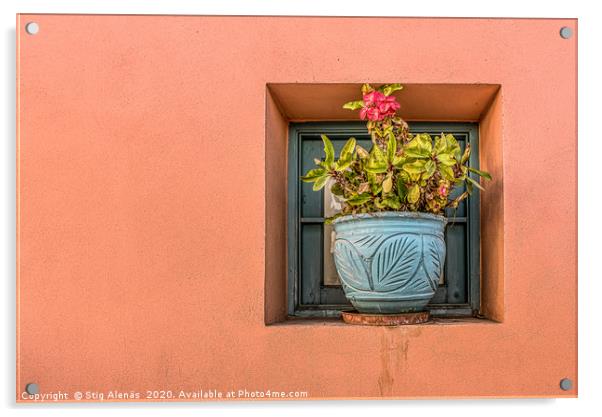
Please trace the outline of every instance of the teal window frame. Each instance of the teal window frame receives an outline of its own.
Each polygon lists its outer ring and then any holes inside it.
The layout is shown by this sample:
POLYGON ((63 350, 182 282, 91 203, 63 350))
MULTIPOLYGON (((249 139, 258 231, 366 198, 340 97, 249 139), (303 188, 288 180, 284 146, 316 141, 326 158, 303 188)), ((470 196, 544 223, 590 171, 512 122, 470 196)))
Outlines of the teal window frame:
MULTIPOLYGON (((311 191, 311 184, 302 183, 299 178, 312 163, 314 157, 322 157, 322 145, 318 135, 326 134, 333 139, 337 152, 343 141, 352 136, 367 141, 369 137, 364 122, 306 122, 289 124, 288 186, 288 316, 313 317, 338 317, 341 311, 352 309, 340 287, 327 286, 323 284, 323 268, 324 256, 322 244, 310 244, 309 241, 323 242, 323 190, 319 193, 311 191), (307 215, 302 212, 309 205, 313 212, 307 215)), ((428 308, 433 316, 450 317, 476 316, 480 307, 480 222, 479 189, 475 190, 457 211, 445 210, 449 221, 446 236, 448 251, 445 270, 446 282, 440 286, 428 308), (449 228, 456 228, 453 233, 448 233, 449 228)), ((463 147, 469 143, 471 147, 470 166, 479 169, 478 144, 479 134, 478 123, 434 122, 409 122, 411 132, 436 135, 442 132, 454 134, 463 147)))

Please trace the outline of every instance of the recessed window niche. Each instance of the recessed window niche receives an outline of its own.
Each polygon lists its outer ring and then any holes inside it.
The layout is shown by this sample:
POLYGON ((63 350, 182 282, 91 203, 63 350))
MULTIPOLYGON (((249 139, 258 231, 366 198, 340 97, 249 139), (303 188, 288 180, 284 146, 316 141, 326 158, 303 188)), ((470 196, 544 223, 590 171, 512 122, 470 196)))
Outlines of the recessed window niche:
MULTIPOLYGON (((487 184, 487 192, 480 194, 481 263, 480 268, 480 309, 478 316, 501 322, 504 318, 503 265, 503 190, 501 86, 497 84, 405 84, 402 91, 395 93, 400 104, 402 117, 409 122, 466 122, 479 123, 479 166, 491 173, 494 179, 487 184)), ((271 83, 266 86, 266 179, 266 237, 265 244, 266 256, 264 293, 265 297, 265 324, 272 324, 287 321, 291 294, 287 284, 292 265, 288 265, 288 211, 292 209, 288 201, 288 162, 289 122, 332 121, 357 121, 356 114, 342 108, 341 104, 354 99, 360 90, 361 84, 331 84, 271 83)))

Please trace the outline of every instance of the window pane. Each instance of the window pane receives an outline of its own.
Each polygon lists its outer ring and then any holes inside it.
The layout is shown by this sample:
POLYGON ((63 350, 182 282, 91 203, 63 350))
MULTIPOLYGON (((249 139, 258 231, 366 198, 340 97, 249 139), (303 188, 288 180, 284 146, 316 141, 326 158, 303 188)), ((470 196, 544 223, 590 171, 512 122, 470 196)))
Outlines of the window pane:
MULTIPOLYGON (((333 237, 334 229, 332 225, 324 224, 324 239, 323 243, 324 251, 324 285, 340 285, 340 280, 336 271, 332 249, 333 237)), ((332 194, 329 189, 325 188, 323 205, 324 209, 324 217, 326 218, 334 215, 341 210, 334 209, 332 202, 332 194)))
MULTIPOLYGON (((301 211, 302 217, 321 217, 322 213, 322 198, 321 193, 312 191, 313 183, 300 182, 301 186, 301 211)), ((300 176, 306 173, 311 169, 315 168, 314 158, 322 159, 323 155, 323 145, 321 140, 318 136, 317 140, 313 137, 304 137, 301 143, 301 151, 302 155, 300 167, 301 171, 300 176)))
POLYGON ((468 271, 467 270, 466 262, 467 246, 466 248, 467 235, 466 224, 462 223, 448 223, 446 230, 446 240, 447 252, 445 270, 447 274, 448 300, 449 303, 463 303, 467 301, 467 289, 466 284, 468 271))
POLYGON ((308 224, 302 226, 301 261, 301 272, 302 274, 300 298, 301 304, 310 305, 320 304, 320 287, 321 265, 322 233, 322 225, 318 224, 308 224))

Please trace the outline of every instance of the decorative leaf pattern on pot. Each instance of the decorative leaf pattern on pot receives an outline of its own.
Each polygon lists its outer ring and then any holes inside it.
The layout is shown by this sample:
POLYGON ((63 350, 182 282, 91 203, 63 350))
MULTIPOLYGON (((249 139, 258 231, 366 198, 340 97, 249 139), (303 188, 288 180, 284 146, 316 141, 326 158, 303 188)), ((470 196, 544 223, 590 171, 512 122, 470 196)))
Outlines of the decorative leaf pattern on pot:
POLYGON ((444 241, 439 238, 431 236, 423 236, 423 243, 424 247, 423 260, 426 274, 432 289, 436 290, 442 273, 445 259, 446 249, 444 241))
POLYGON ((379 247, 380 242, 385 238, 381 235, 377 234, 368 234, 358 238, 349 236, 348 240, 360 254, 364 256, 365 259, 370 259, 373 257, 374 253, 379 247))
POLYGON ((338 238, 335 242, 334 258, 337 271, 343 283, 354 290, 361 291, 366 291, 375 290, 366 266, 362 260, 362 256, 350 242, 338 238))
POLYGON ((425 269, 423 264, 421 263, 418 269, 407 284, 401 289, 404 293, 415 294, 419 294, 434 293, 434 289, 433 289, 429 279, 427 277, 425 269))
POLYGON ((413 235, 398 235, 391 237, 385 241, 375 253, 372 263, 372 276, 374 280, 374 284, 377 291, 390 291, 405 285, 413 278, 420 263, 420 254, 419 239, 413 235))

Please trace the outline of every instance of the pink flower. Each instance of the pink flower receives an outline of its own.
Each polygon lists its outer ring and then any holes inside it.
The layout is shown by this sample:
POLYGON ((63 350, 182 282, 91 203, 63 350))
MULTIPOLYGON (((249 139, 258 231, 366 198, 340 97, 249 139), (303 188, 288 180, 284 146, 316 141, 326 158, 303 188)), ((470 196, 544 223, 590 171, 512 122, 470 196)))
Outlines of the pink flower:
POLYGON ((438 190, 439 194, 442 196, 446 196, 448 192, 448 189, 446 185, 441 185, 438 190))
POLYGON ((370 106, 377 105, 382 99, 386 97, 383 93, 380 92, 375 90, 369 93, 363 95, 363 98, 365 106, 370 106))
POLYGON ((396 100, 394 96, 386 96, 378 103, 378 107, 380 112, 385 114, 386 115, 392 115, 394 114, 396 110, 400 108, 400 105, 396 100))
POLYGON ((363 95, 364 106, 359 114, 362 120, 366 119, 373 121, 380 121, 389 116, 393 116, 400 107, 394 96, 386 96, 382 93, 378 91, 373 91, 363 95))
POLYGON ((360 117, 363 121, 364 120, 367 118, 367 113, 369 109, 369 107, 363 107, 360 111, 360 117))
POLYGON ((364 107, 360 112, 360 116, 362 120, 365 120, 366 118, 371 121, 379 121, 383 119, 384 115, 380 114, 377 107, 364 107))

